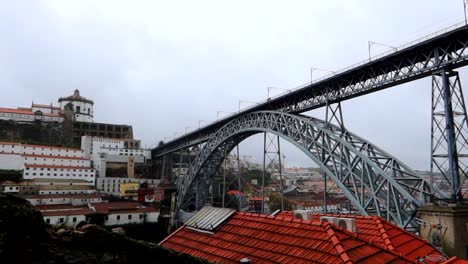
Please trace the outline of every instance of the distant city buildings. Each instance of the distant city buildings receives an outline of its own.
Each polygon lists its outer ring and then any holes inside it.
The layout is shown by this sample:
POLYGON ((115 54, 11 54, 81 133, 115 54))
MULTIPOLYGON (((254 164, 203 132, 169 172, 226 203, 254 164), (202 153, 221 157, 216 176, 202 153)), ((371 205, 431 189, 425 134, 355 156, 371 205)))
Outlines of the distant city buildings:
POLYGON ((151 152, 148 150, 141 149, 141 144, 140 140, 126 139, 109 138, 86 136, 83 136, 81 142, 81 147, 84 152, 86 157, 92 159, 93 167, 97 172, 97 176, 102 178, 106 177, 106 172, 108 168, 115 169, 124 168, 128 178, 135 178, 135 164, 146 164, 147 160, 151 159, 151 152))
POLYGON ((131 126, 119 124, 94 123, 94 102, 90 99, 81 96, 79 90, 75 90, 73 94, 69 96, 62 97, 58 99, 59 106, 51 104, 38 104, 32 103, 30 107, 4 108, 0 108, 0 121, 6 122, 0 128, 0 141, 7 141, 32 142, 39 144, 51 145, 72 146, 79 148, 81 145, 81 137, 85 135, 101 137, 128 139, 133 139, 133 131, 131 126), (43 125, 48 125, 47 129, 42 129, 43 125))
POLYGON ((32 179, 83 180, 93 185, 95 182, 95 170, 91 167, 91 163, 90 159, 85 158, 83 150, 78 149, 58 147, 4 142, 0 142, 0 169, 7 170, 16 170, 22 172, 22 178, 27 180, 32 179))

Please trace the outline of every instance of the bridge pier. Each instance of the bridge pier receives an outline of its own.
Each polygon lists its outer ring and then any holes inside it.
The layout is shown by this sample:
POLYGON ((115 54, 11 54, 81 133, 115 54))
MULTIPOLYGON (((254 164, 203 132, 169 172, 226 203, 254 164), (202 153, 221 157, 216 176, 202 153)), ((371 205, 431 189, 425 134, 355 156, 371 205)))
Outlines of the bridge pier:
POLYGON ((270 167, 272 172, 277 170, 279 174, 280 186, 280 206, 281 210, 284 210, 284 205, 283 190, 284 192, 283 183, 281 157, 280 139, 279 136, 272 135, 264 131, 263 158, 263 163, 262 186, 262 213, 265 213, 264 203, 265 199, 265 173, 270 167), (278 161, 278 165, 274 164, 277 159, 278 161))
POLYGON ((431 139, 431 173, 430 177, 432 194, 438 197, 447 198, 453 202, 460 202, 468 189, 466 183, 468 160, 468 128, 466 108, 458 72, 443 70, 432 75, 432 116, 431 139), (438 187, 443 187, 444 183, 449 186, 449 197, 439 192, 438 187))

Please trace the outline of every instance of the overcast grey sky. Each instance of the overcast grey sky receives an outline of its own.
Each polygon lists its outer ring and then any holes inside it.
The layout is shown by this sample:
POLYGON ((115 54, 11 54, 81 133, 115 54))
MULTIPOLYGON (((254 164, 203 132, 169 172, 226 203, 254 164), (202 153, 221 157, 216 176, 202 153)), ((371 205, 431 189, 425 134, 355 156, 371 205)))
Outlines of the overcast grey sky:
MULTIPOLYGON (((367 58, 367 40, 397 45, 457 22, 463 19, 463 0, 434 0, 290 1, 77 1, 18 1, 0 0, 0 107, 29 106, 32 100, 38 103, 55 103, 59 97, 69 95, 76 89, 95 102, 95 121, 102 122, 131 124, 136 137, 149 145, 177 133, 182 134, 186 127, 198 128, 198 120, 216 120, 217 111, 237 111, 239 100, 260 101, 266 98, 268 86, 292 88, 310 81, 310 66, 337 70, 367 58)), ((430 125, 430 79, 426 79, 348 101, 343 104, 346 125, 350 130, 383 148, 415 169, 429 169, 430 125)), ((284 145, 287 165, 306 166, 310 164, 304 155, 284 145)), ((259 161, 260 144, 244 144, 240 145, 243 154, 256 156, 259 161)), ((462 84, 466 87, 468 75, 462 73, 462 84)), ((374 53, 383 52, 385 48, 375 46, 374 53)), ((321 110, 309 113, 323 118, 321 110)), ((247 143, 259 141, 251 138, 247 143)))

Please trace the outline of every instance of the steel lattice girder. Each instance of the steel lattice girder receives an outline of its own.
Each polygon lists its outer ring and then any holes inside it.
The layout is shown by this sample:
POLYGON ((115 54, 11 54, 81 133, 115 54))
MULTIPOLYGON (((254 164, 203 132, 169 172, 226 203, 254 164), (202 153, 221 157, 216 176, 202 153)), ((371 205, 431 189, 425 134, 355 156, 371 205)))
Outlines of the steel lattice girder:
POLYGON ((333 180, 360 213, 364 215, 372 212, 384 217, 404 227, 410 226, 417 227, 413 219, 417 208, 429 200, 430 191, 427 182, 417 175, 405 165, 395 158, 369 142, 347 131, 335 126, 313 118, 272 111, 262 111, 250 113, 233 120, 218 131, 213 136, 206 144, 192 163, 186 175, 178 184, 178 190, 177 213, 183 206, 188 194, 197 178, 208 179, 214 175, 225 156, 236 144, 255 133, 268 132, 279 136, 296 146, 316 162, 329 178, 333 180))
POLYGON ((465 25, 454 30, 413 45, 386 56, 355 67, 318 82, 305 85, 301 88, 292 92, 265 102, 224 120, 219 121, 174 140, 160 147, 153 149, 153 158, 185 147, 190 146, 209 140, 213 134, 228 122, 245 114, 251 112, 266 110, 273 110, 294 113, 300 113, 325 106, 327 102, 333 103, 360 96, 429 76, 443 68, 449 70, 468 65, 468 31, 465 25))
MULTIPOLYGON (((468 176, 467 172, 468 164, 468 124, 466 108, 459 76, 457 71, 442 71, 433 75, 432 82, 432 117, 431 140, 431 178, 435 175, 441 175, 441 179, 436 183, 447 183, 450 187, 447 193, 438 192, 438 190, 433 190, 437 198, 450 198, 455 200, 463 197, 466 193, 468 189, 468 176)), ((437 184, 431 184, 432 187, 437 184)))

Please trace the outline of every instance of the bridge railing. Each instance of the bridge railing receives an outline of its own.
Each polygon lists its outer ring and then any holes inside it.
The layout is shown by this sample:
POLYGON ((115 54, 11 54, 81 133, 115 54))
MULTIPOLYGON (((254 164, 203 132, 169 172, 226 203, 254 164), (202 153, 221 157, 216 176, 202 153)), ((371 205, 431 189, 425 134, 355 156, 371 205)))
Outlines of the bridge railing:
MULTIPOLYGON (((401 51, 414 45, 444 34, 462 27, 466 26, 464 20, 454 24, 426 35, 420 37, 411 41, 405 43, 398 46, 393 49, 380 53, 369 58, 348 66, 339 70, 338 70, 333 73, 327 74, 312 81, 301 85, 290 90, 295 91, 305 88, 310 85, 333 77, 337 75, 366 64, 370 62, 401 51)), ((275 99, 290 93, 289 91, 278 94, 278 95, 270 97, 270 99, 275 99)), ((269 100, 267 99, 265 102, 269 100)))

